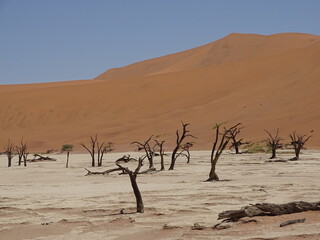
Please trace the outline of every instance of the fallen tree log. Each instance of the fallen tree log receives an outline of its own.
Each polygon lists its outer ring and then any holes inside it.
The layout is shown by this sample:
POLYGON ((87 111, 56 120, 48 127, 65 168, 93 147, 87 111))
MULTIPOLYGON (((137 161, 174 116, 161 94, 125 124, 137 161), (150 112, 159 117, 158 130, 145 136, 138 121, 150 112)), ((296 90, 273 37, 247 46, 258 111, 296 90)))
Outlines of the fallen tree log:
POLYGON ((100 172, 95 171, 91 171, 86 168, 84 169, 87 171, 87 175, 86 173, 85 176, 92 175, 107 175, 112 172, 117 171, 122 171, 122 169, 120 168, 116 168, 110 169, 100 172))
POLYGON ((222 212, 218 214, 218 219, 224 219, 224 221, 230 221, 235 222, 244 217, 265 216, 276 216, 285 214, 289 214, 307 211, 320 211, 320 201, 311 203, 302 201, 297 202, 292 202, 284 204, 276 204, 266 203, 251 205, 243 207, 239 210, 231 210, 222 212))
POLYGON ((32 155, 35 157, 33 159, 29 159, 26 161, 32 162, 47 161, 55 161, 58 159, 52 158, 48 156, 45 157, 40 155, 41 154, 36 154, 32 155))

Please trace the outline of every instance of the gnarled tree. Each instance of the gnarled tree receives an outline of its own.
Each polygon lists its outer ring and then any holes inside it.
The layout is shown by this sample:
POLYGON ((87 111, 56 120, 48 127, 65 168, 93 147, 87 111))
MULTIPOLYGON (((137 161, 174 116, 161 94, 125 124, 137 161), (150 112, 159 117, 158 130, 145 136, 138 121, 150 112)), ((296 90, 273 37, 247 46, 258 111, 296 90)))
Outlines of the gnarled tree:
POLYGON ((11 167, 12 163, 12 158, 13 158, 15 154, 14 150, 15 152, 15 146, 11 141, 10 139, 9 139, 7 144, 5 145, 4 146, 4 152, 7 156, 8 162, 8 167, 11 167))
POLYGON ((280 144, 281 139, 282 140, 284 140, 279 137, 279 129, 277 129, 277 131, 275 135, 273 136, 269 131, 265 130, 264 130, 268 135, 268 139, 264 140, 267 142, 267 146, 271 149, 272 153, 270 159, 272 159, 276 158, 276 151, 277 149, 282 147, 282 144, 280 144))
POLYGON ((122 170, 129 175, 131 183, 136 200, 137 212, 142 213, 144 212, 144 206, 141 194, 136 180, 138 174, 143 164, 143 160, 144 160, 146 156, 142 157, 140 157, 138 161, 138 164, 135 170, 133 171, 126 167, 123 167, 119 162, 121 161, 118 161, 119 159, 116 161, 116 165, 122 170))
POLYGON ((243 127, 238 127, 236 128, 235 128, 230 131, 231 139, 231 145, 229 149, 235 148, 234 149, 236 154, 240 154, 240 151, 239 150, 241 145, 248 144, 250 143, 248 142, 243 142, 243 139, 238 139, 238 135, 243 127))
POLYGON ((304 146, 306 142, 310 139, 311 135, 310 136, 297 134, 295 131, 289 135, 291 139, 291 144, 293 145, 295 152, 295 157, 289 160, 299 160, 300 152, 301 150, 304 146))
POLYGON ((24 166, 27 166, 27 157, 29 153, 28 152, 27 147, 27 143, 23 141, 23 137, 20 142, 20 145, 16 146, 16 151, 18 155, 18 165, 20 166, 22 162, 22 160, 23 158, 24 166))
POLYGON ((149 169, 154 168, 153 158, 154 154, 154 152, 151 148, 150 144, 150 140, 151 140, 153 136, 150 136, 146 141, 142 142, 135 141, 130 144, 137 144, 137 151, 139 151, 143 150, 145 152, 145 156, 146 156, 149 162, 149 169))
POLYGON ((61 151, 63 152, 67 152, 67 155, 66 168, 68 168, 69 158, 70 153, 73 149, 73 145, 69 144, 64 144, 62 147, 61 151))
POLYGON ((216 173, 216 165, 218 160, 224 149, 225 149, 229 142, 231 138, 231 131, 232 131, 240 125, 240 123, 237 124, 229 128, 224 128, 222 132, 220 134, 220 130, 221 126, 225 123, 220 123, 222 124, 217 124, 212 128, 215 129, 215 136, 211 153, 211 158, 210 156, 211 162, 211 169, 209 173, 209 178, 205 181, 219 181, 219 177, 216 173))
POLYGON ((156 143, 155 147, 159 148, 158 149, 159 154, 160 158, 161 167, 160 171, 164 171, 165 170, 164 161, 164 154, 165 154, 164 152, 163 145, 165 141, 162 141, 154 140, 156 143))
POLYGON ((91 156, 91 166, 94 167, 95 167, 95 157, 96 147, 98 139, 97 140, 97 135, 96 133, 95 137, 90 136, 90 147, 87 147, 84 143, 80 143, 80 145, 86 149, 89 153, 91 156))
POLYGON ((181 147, 183 144, 184 139, 188 137, 197 138, 192 135, 188 133, 191 131, 187 130, 187 127, 191 124, 187 123, 186 124, 181 121, 182 125, 182 132, 183 133, 179 134, 179 130, 176 130, 176 145, 172 153, 171 160, 171 164, 168 170, 174 170, 175 163, 177 158, 181 155, 184 150, 182 149, 181 151, 181 147), (179 151, 180 149, 180 153, 179 151))

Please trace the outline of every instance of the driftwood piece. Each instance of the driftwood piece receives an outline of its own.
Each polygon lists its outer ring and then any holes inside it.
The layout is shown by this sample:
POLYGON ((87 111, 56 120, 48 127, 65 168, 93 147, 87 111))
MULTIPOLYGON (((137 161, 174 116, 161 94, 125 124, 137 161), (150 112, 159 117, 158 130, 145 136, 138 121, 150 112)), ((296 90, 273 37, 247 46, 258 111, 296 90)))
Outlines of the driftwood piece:
POLYGON ((280 227, 282 227, 293 224, 297 223, 301 223, 305 222, 306 219, 304 217, 303 219, 299 219, 291 220, 286 221, 280 224, 280 227))
POLYGON ((86 168, 84 169, 87 170, 87 174, 84 176, 93 175, 107 175, 112 172, 117 171, 122 171, 122 169, 118 167, 118 168, 109 169, 101 172, 93 171, 91 171, 86 168))
POLYGON ((320 201, 311 203, 302 201, 297 202, 292 202, 284 204, 276 204, 266 203, 251 205, 243 207, 239 210, 231 210, 222 212, 218 214, 218 219, 224 219, 227 221, 231 221, 235 222, 244 217, 265 216, 275 216, 279 215, 296 213, 300 212, 309 211, 320 211, 320 201))
POLYGON ((48 161, 56 161, 57 159, 49 157, 50 156, 46 156, 46 157, 39 154, 35 154, 33 155, 34 157, 33 159, 29 159, 28 161, 33 162, 48 161))

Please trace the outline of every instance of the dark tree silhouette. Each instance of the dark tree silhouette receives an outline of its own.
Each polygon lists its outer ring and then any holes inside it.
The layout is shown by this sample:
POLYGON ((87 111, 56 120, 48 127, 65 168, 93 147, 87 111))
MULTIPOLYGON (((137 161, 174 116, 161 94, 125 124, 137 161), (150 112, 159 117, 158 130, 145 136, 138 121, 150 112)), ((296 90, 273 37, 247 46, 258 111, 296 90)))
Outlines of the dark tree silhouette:
POLYGON ((177 158, 181 155, 184 150, 182 148, 182 151, 181 149, 181 147, 183 144, 184 139, 188 137, 197 138, 192 135, 188 133, 191 131, 187 130, 187 127, 191 124, 187 123, 186 124, 181 121, 182 125, 182 132, 180 136, 179 131, 180 130, 176 130, 176 145, 172 153, 171 160, 171 164, 168 170, 174 170, 175 163, 177 158), (179 152, 178 152, 180 149, 181 151, 179 152))
POLYGON ((162 141, 154 140, 156 143, 155 147, 158 147, 158 150, 160 158, 161 167, 160 171, 164 171, 165 170, 164 161, 164 154, 165 154, 164 152, 163 145, 165 141, 162 141))
POLYGON ((267 146, 272 150, 272 154, 270 158, 271 159, 277 158, 276 157, 276 151, 277 149, 282 147, 282 144, 280 144, 281 139, 282 140, 284 140, 279 137, 279 129, 277 129, 276 135, 273 136, 269 131, 265 130, 264 130, 268 135, 268 139, 264 140, 267 142, 267 146))
POLYGON ((112 142, 108 142, 107 146, 105 143, 105 142, 100 143, 98 139, 97 133, 94 137, 90 136, 90 145, 89 147, 87 146, 83 143, 79 144, 83 147, 88 151, 91 156, 92 161, 91 162, 91 166, 94 167, 95 167, 96 157, 96 153, 97 155, 97 160, 98 166, 102 166, 102 162, 104 154, 113 150, 113 144, 112 142))
POLYGON ((86 149, 89 153, 91 156, 92 161, 91 162, 91 166, 94 167, 95 167, 95 156, 97 141, 98 141, 97 139, 97 135, 96 133, 95 137, 90 136, 90 147, 92 148, 87 147, 84 143, 79 144, 86 149))
POLYGON ((12 163, 12 158, 13 158, 15 154, 14 150, 15 152, 15 146, 11 141, 10 139, 9 139, 7 144, 4 147, 4 152, 7 156, 8 162, 8 167, 11 167, 12 163))
POLYGON ((27 166, 27 162, 26 164, 28 153, 29 155, 27 148, 27 143, 23 141, 23 137, 20 142, 20 145, 16 146, 16 151, 18 155, 18 165, 20 166, 22 162, 22 160, 23 158, 24 166, 27 166))
POLYGON ((136 168, 134 171, 129 170, 127 167, 123 167, 119 162, 121 161, 118 161, 119 159, 116 161, 116 164, 121 170, 129 175, 131 183, 136 200, 137 212, 142 213, 144 212, 144 206, 141 194, 136 180, 138 174, 143 164, 143 160, 144 160, 146 156, 139 158, 137 167, 136 168))
POLYGON ((114 150, 113 148, 113 144, 112 142, 108 142, 106 145, 104 142, 101 144, 100 145, 98 141, 97 142, 97 156, 98 166, 100 167, 102 166, 103 158, 104 154, 105 154, 114 150))
POLYGON ((70 153, 73 149, 73 145, 69 144, 64 144, 62 147, 61 151, 63 152, 67 152, 67 155, 66 168, 68 168, 69 158, 70 153))
POLYGON ((291 144, 293 145, 295 152, 295 157, 289 160, 299 160, 300 152, 301 150, 304 146, 306 142, 310 139, 311 135, 310 136, 297 134, 295 130, 294 132, 289 135, 291 139, 291 144))
POLYGON ((146 141, 142 142, 135 141, 130 144, 137 144, 137 150, 139 151, 143 150, 145 151, 145 155, 147 158, 149 162, 149 169, 154 168, 154 164, 153 159, 154 155, 154 151, 151 149, 150 142, 153 136, 152 134, 146 141))
POLYGON ((231 139, 231 145, 229 149, 235 148, 234 149, 236 154, 240 154, 241 152, 239 150, 240 146, 245 144, 249 144, 249 142, 243 142, 243 139, 238 139, 238 135, 243 128, 244 127, 239 127, 235 128, 230 131, 231 139))
POLYGON ((209 173, 209 177, 206 181, 219 181, 219 177, 216 173, 216 165, 218 160, 224 149, 225 149, 231 138, 231 131, 238 127, 241 124, 239 123, 229 128, 224 128, 221 134, 220 131, 220 127, 225 123, 219 123, 221 124, 217 124, 212 128, 216 130, 215 133, 215 138, 214 140, 210 158, 211 160, 211 169, 209 173), (222 136, 221 137, 221 138, 218 137, 222 136))

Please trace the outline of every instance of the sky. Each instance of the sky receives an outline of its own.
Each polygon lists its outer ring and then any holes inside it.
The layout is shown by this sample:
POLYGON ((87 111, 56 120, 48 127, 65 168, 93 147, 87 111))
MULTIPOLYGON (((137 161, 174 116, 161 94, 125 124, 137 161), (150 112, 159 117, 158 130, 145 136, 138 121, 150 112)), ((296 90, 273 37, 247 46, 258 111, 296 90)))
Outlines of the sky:
POLYGON ((120 67, 136 62, 185 50, 217 40, 231 33, 253 33, 265 35, 286 32, 299 32, 320 35, 320 0, 314 0, 0 0, 0 84, 15 84, 48 82, 91 79, 111 68, 120 67))

